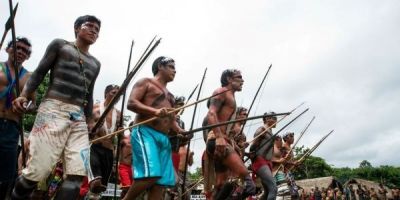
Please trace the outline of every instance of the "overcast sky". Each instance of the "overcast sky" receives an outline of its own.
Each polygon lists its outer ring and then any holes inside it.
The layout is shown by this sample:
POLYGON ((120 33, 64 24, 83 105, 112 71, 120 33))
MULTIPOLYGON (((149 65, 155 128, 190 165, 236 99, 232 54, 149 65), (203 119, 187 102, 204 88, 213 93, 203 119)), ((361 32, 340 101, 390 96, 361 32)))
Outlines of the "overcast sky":
MULTIPOLYGON (((187 96, 196 84, 200 82, 204 69, 209 68, 201 97, 209 96, 220 84, 219 80, 221 72, 228 68, 236 68, 242 71, 245 82, 244 88, 236 97, 238 105, 249 107, 259 84, 269 65, 273 64, 265 85, 252 110, 251 115, 263 113, 267 111, 288 112, 302 102, 307 102, 296 113, 309 107, 310 111, 288 129, 298 134, 312 117, 317 117, 299 145, 311 146, 331 130, 336 130, 314 153, 336 167, 357 167, 362 160, 369 160, 373 166, 386 165, 400 165, 400 127, 398 115, 400 111, 400 67, 400 1, 395 0, 317 1, 254 1, 220 0, 183 1, 175 0, 121 1, 71 0, 65 1, 43 0, 21 0, 16 18, 16 34, 29 37, 33 45, 33 54, 25 65, 30 71, 35 69, 47 46, 55 37, 74 41, 73 23, 79 15, 93 14, 102 20, 100 37, 89 51, 102 62, 102 68, 95 87, 95 99, 102 100, 104 87, 109 84, 121 84, 125 76, 131 39, 135 40, 133 63, 137 60, 150 40, 156 35, 162 38, 162 42, 132 82, 142 77, 151 76, 151 63, 158 56, 169 56, 176 60, 177 74, 174 81, 167 86, 173 94, 187 96)), ((195 167, 200 166, 200 157, 205 144, 201 139, 193 141, 192 146, 195 150, 195 167)), ((9 14, 8 1, 0 1, 0 32, 9 14)), ((207 107, 201 104, 195 122, 195 127, 200 126, 207 107)), ((188 108, 183 115, 186 125, 190 125, 192 110, 188 108)), ((248 139, 252 138, 257 121, 249 129, 245 129, 248 139)), ((7 54, 1 50, 0 58, 5 61, 7 54)), ((282 122, 278 128, 295 116, 293 115, 282 122)), ((12 37, 9 33, 6 42, 12 37)), ((195 138, 201 138, 199 133, 195 138)))

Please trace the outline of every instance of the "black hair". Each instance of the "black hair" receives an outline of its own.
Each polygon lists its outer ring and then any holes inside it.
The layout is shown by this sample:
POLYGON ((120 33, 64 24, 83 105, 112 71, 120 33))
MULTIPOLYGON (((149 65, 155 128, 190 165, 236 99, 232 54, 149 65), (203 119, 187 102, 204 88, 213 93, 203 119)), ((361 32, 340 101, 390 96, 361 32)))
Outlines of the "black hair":
POLYGON ((92 15, 83 15, 85 16, 81 16, 76 19, 74 23, 74 27, 75 37, 77 36, 77 32, 75 30, 80 27, 83 23, 88 22, 92 22, 97 23, 101 28, 101 21, 96 17, 92 15))
MULTIPOLYGON (((16 42, 21 42, 30 47, 32 46, 29 40, 30 39, 28 39, 25 37, 17 37, 16 40, 16 42)), ((9 41, 6 48, 7 48, 7 49, 12 47, 13 43, 13 40, 9 41)))
POLYGON ((287 141, 289 136, 294 135, 294 133, 292 132, 288 132, 283 135, 283 140, 286 142, 287 141))
POLYGON ((237 73, 239 72, 240 74, 240 71, 235 69, 227 69, 223 71, 221 76, 220 83, 221 81, 221 86, 223 87, 228 85, 229 84, 228 79, 229 78, 230 78, 235 74, 233 73, 237 73))
POLYGON ((176 62, 171 58, 163 56, 161 56, 159 57, 158 58, 154 60, 152 67, 152 71, 154 76, 158 73, 158 66, 161 65, 165 65, 169 63, 170 62, 176 62))
MULTIPOLYGON (((265 123, 267 119, 272 119, 277 120, 277 117, 275 116, 265 116, 267 117, 263 117, 263 122, 265 123)), ((273 115, 277 113, 270 111, 272 112, 265 112, 264 115, 273 115)))
POLYGON ((239 115, 241 112, 246 111, 247 113, 247 108, 243 107, 237 107, 236 111, 236 115, 239 115))
POLYGON ((175 99, 175 104, 184 104, 185 102, 185 97, 183 96, 176 96, 175 99))
POLYGON ((120 86, 111 84, 107 86, 106 87, 104 93, 104 97, 106 97, 107 93, 114 89, 115 88, 120 86))

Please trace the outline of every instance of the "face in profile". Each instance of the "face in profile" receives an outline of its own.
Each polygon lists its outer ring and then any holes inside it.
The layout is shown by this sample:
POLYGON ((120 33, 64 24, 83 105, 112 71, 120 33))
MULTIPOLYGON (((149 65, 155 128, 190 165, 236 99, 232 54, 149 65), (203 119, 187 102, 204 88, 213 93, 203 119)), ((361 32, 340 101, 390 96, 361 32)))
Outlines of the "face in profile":
POLYGON ((244 81, 243 79, 240 71, 236 71, 233 75, 234 76, 230 77, 231 82, 233 90, 237 91, 241 91, 242 89, 242 88, 244 81))

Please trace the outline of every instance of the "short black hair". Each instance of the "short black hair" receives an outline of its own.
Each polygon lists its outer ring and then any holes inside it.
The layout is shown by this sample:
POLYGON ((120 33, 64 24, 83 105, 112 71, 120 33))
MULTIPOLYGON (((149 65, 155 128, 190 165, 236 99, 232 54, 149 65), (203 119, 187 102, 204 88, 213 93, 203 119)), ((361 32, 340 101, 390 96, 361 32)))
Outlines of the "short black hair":
POLYGON ((175 99, 175 105, 180 104, 185 104, 185 99, 187 99, 183 96, 176 96, 175 99))
POLYGON ((115 88, 119 88, 119 86, 117 85, 111 84, 107 86, 106 87, 104 93, 104 97, 106 97, 107 93, 114 89, 115 88))
POLYGON ((77 32, 75 30, 80 27, 83 23, 88 22, 92 22, 97 23, 101 28, 101 21, 96 17, 92 15, 83 15, 85 16, 81 16, 76 19, 74 23, 74 27, 75 37, 77 36, 77 32))
POLYGON ((236 111, 236 115, 239 115, 241 112, 246 111, 247 113, 247 108, 243 107, 237 107, 236 111))
POLYGON ((294 136, 294 132, 286 132, 283 136, 283 140, 286 142, 288 140, 289 136, 294 136))
MULTIPOLYGON (((16 40, 16 42, 21 42, 30 47, 32 46, 31 43, 28 38, 24 37, 17 37, 16 40)), ((9 41, 6 48, 7 48, 7 49, 12 47, 13 43, 13 40, 9 41)))
MULTIPOLYGON (((263 122, 265 123, 267 119, 274 119, 276 122, 277 118, 276 116, 266 116, 268 117, 263 117, 263 122)), ((264 115, 273 115, 277 113, 270 111, 272 112, 265 112, 264 115)))
POLYGON ((168 57, 162 56, 158 57, 158 58, 154 60, 152 67, 152 71, 154 76, 158 73, 158 66, 161 65, 165 65, 169 63, 170 62, 175 62, 174 59, 168 57))
POLYGON ((231 78, 234 74, 235 73, 240 73, 240 71, 236 69, 227 69, 223 71, 221 76, 220 83, 221 81, 221 86, 223 87, 228 85, 229 84, 228 79, 229 78, 231 78))

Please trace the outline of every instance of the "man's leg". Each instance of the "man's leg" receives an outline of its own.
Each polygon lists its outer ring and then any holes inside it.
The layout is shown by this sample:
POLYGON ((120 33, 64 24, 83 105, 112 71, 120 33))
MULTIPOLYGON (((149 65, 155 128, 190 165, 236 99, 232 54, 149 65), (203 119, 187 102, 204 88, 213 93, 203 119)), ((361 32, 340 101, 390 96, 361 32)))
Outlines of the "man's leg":
POLYGON ((262 196, 262 200, 273 200, 276 198, 277 192, 277 187, 274 179, 272 175, 272 173, 270 169, 267 165, 264 165, 258 169, 256 173, 257 175, 260 179, 262 183, 264 190, 264 195, 262 196))
POLYGON ((66 179, 64 179, 62 184, 59 190, 56 195, 55 200, 75 199, 79 196, 80 186, 84 177, 85 176, 73 175, 67 175, 66 179))
POLYGON ((150 190, 148 194, 148 199, 155 200, 162 200, 163 198, 164 187, 158 185, 154 185, 150 190))
POLYGON ((223 164, 228 167, 233 173, 238 175, 243 181, 245 183, 245 187, 243 193, 245 195, 254 195, 256 191, 256 188, 254 183, 248 171, 240 157, 236 152, 232 152, 223 160, 223 164))
POLYGON ((127 193, 124 198, 124 200, 130 200, 135 199, 143 192, 154 185, 158 179, 159 178, 148 178, 150 179, 142 180, 135 180, 134 184, 130 187, 127 193))
POLYGON ((28 180, 21 175, 21 176, 17 178, 11 197, 12 200, 24 200, 29 199, 30 196, 33 191, 36 187, 38 182, 28 180))

